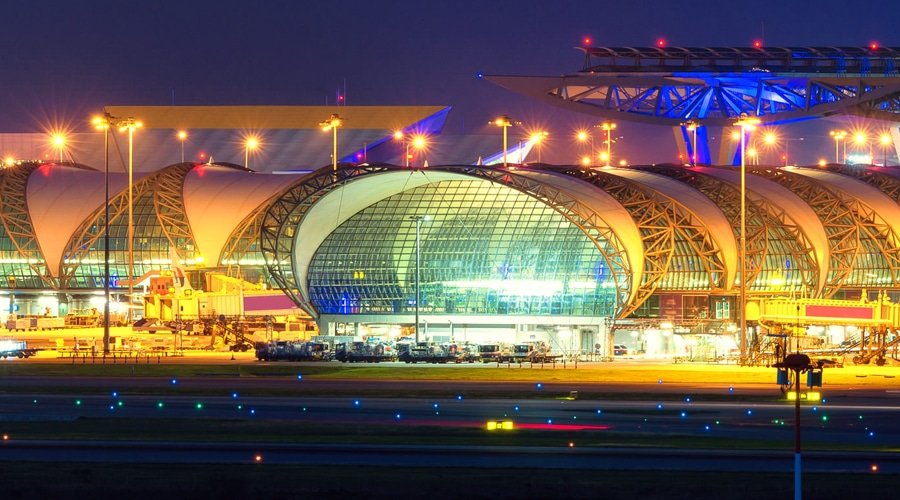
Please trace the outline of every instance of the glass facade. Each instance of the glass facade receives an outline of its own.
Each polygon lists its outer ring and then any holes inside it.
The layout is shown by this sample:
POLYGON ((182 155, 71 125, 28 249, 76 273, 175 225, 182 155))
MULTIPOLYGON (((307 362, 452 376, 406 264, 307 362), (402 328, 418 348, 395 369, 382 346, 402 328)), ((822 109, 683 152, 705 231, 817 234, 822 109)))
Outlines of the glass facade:
MULTIPOLYGON (((148 191, 135 197, 133 201, 133 226, 134 262, 133 275, 138 278, 148 271, 169 264, 169 241, 156 214, 152 191, 148 191)), ((104 252, 104 222, 102 216, 90 227, 90 233, 99 235, 94 245, 85 253, 69 284, 69 288, 103 288, 104 268, 103 264, 104 252)), ((121 279, 128 279, 128 218, 126 210, 121 215, 110 220, 110 286, 114 288, 123 287, 117 283, 121 279)), ((193 249, 179 249, 182 258, 193 256, 193 249)))
POLYGON ((373 204, 347 220, 326 238, 310 262, 308 275, 309 293, 315 308, 322 314, 413 314, 415 307, 416 217, 420 217, 420 312, 446 314, 609 316, 614 313, 616 292, 608 265, 598 248, 581 230, 556 211, 526 194, 485 180, 444 181, 405 191, 373 204))
MULTIPOLYGON (((0 288, 10 288, 39 289, 46 286, 40 276, 36 273, 27 260, 18 250, 10 235, 0 225, 0 274, 0 288)), ((39 267, 43 265, 43 260, 30 263, 39 267)))

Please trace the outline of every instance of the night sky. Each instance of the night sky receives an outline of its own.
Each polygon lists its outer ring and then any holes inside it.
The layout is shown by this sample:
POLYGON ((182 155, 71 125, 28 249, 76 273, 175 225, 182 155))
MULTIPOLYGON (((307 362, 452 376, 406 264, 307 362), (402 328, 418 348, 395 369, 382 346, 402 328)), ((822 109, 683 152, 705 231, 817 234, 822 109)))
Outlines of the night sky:
MULTIPOLYGON (((837 0, 752 2, 647 0, 628 2, 577 1, 364 1, 318 2, 296 1, 36 1, 7 1, 2 10, 3 91, 0 95, 0 132, 37 132, 55 123, 85 130, 88 117, 105 104, 181 105, 264 104, 333 105, 336 91, 346 83, 348 105, 453 105, 445 133, 495 133, 486 121, 503 112, 532 126, 550 129, 554 161, 562 161, 573 130, 597 120, 535 103, 474 77, 480 71, 489 74, 553 75, 577 71, 582 63, 581 53, 572 48, 589 35, 597 46, 648 46, 664 36, 669 46, 747 46, 764 35, 765 46, 864 46, 875 40, 883 46, 900 46, 900 1, 872 0, 855 4, 837 0)), ((675 153, 670 129, 621 124, 621 147, 632 162, 667 162, 675 153)), ((855 123, 858 119, 841 118, 824 122, 790 125, 787 134, 807 137, 796 149, 810 161, 828 154, 827 128, 855 123)))

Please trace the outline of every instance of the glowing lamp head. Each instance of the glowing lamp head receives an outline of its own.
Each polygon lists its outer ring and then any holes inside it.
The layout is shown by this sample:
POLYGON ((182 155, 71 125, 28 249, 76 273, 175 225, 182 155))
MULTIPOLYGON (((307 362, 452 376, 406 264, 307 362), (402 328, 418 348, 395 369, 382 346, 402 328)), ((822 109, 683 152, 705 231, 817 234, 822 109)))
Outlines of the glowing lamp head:
POLYGON ((582 41, 582 44, 585 46, 590 46, 593 42, 591 38, 589 37, 584 37, 582 41))
POLYGON ((878 42, 872 41, 869 46, 870 50, 875 51, 879 49, 879 46, 878 42))
POLYGON ((52 137, 52 142, 55 147, 60 148, 66 145, 66 140, 64 136, 60 134, 54 134, 52 137))
POLYGON ((512 124, 509 117, 505 115, 498 117, 491 123, 499 127, 510 127, 512 124))
POLYGON ((529 136, 529 140, 534 143, 539 143, 548 135, 547 132, 537 132, 533 133, 529 136))
POLYGON ((762 46, 762 41, 760 40, 755 40, 753 43, 753 47, 756 48, 761 48, 762 46))
POLYGON ((588 140, 589 136, 589 134, 585 131, 578 131, 576 135, 577 140, 581 142, 588 140))
POLYGON ((854 135, 853 139, 854 143, 859 144, 865 144, 867 141, 867 136, 864 134, 860 132, 855 134, 854 135))
POLYGON ((589 157, 585 156, 583 156, 580 161, 581 165, 587 167, 585 166, 589 166, 591 162, 589 157))
POLYGON ((94 128, 98 130, 106 130, 111 126, 107 118, 102 116, 96 116, 92 118, 91 123, 94 128))
POLYGON ((766 133, 764 137, 764 142, 768 145, 774 145, 777 141, 777 136, 773 133, 766 133))
POLYGON ((620 167, 624 167, 628 165, 627 161, 624 159, 623 159, 618 162, 620 167))
POLYGON ((424 136, 420 135, 413 137, 412 143, 413 147, 417 149, 421 149, 425 148, 427 144, 427 140, 424 136))
POLYGON ((892 141, 891 137, 888 133, 884 133, 879 136, 879 141, 881 145, 886 146, 890 145, 892 141))
POLYGON ((403 132, 399 130, 397 130, 392 135, 394 140, 402 140, 404 136, 403 132))
POLYGON ((657 47, 664 48, 666 45, 666 40, 663 38, 658 38, 656 42, 657 47))
POLYGON ((182 130, 179 130, 176 135, 179 141, 184 141, 187 139, 188 135, 186 131, 182 130))
POLYGON ((734 140, 739 140, 741 137, 741 133, 737 131, 732 131, 731 134, 731 139, 734 140))
POLYGON ((608 162, 610 159, 609 155, 605 152, 601 152, 599 155, 599 159, 604 162, 608 162))
POLYGON ((255 137, 249 137, 248 139, 247 137, 245 144, 247 149, 251 150, 256 149, 259 145, 259 140, 255 137))
POLYGON ((827 163, 825 159, 819 159, 818 162, 818 166, 820 167, 824 167, 828 164, 827 163))

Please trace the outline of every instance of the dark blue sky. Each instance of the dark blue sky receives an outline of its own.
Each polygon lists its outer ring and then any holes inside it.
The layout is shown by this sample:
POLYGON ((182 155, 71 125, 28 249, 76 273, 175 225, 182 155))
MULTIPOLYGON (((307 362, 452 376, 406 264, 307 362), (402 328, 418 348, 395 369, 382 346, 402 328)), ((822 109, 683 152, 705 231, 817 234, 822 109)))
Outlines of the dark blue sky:
MULTIPOLYGON (((560 111, 533 103, 474 77, 477 72, 500 74, 560 74, 580 69, 581 54, 573 48, 584 35, 590 35, 598 46, 647 46, 663 35, 671 46, 746 46, 765 32, 765 45, 817 45, 863 46, 876 39, 882 46, 900 46, 896 23, 900 15, 900 1, 871 0, 854 4, 843 1, 761 0, 752 2, 647 0, 624 2, 582 1, 359 1, 321 2, 293 1, 35 1, 6 2, 0 40, 4 64, 0 100, 0 131, 39 131, 51 120, 77 125, 103 104, 171 104, 173 89, 176 104, 324 104, 346 80, 350 105, 443 104, 454 106, 447 132, 486 132, 488 118, 503 112, 529 123, 548 123, 558 146, 574 127, 594 121, 589 117, 560 111)), ((671 143, 657 152, 636 146, 641 136, 672 138, 669 130, 647 131, 642 127, 623 124, 623 149, 630 143, 635 161, 666 161, 663 151, 673 149, 671 143)), ((820 127, 804 124, 789 133, 821 135, 820 127)))

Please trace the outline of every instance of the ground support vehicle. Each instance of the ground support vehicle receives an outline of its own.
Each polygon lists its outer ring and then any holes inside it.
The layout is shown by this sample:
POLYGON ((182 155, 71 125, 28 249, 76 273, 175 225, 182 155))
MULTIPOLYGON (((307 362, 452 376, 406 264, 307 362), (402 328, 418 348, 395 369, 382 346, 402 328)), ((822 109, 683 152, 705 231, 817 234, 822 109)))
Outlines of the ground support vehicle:
POLYGON ((325 343, 309 342, 273 341, 266 343, 258 343, 256 346, 256 356, 259 361, 326 361, 332 359, 330 351, 325 343))
POLYGON ((383 343, 373 344, 357 341, 358 342, 340 343, 335 345, 334 359, 343 362, 367 362, 369 363, 387 361, 394 361, 393 351, 389 345, 383 343))
POLYGON ((404 343, 398 344, 398 360, 407 363, 416 363, 420 362, 431 363, 445 363, 458 361, 456 344, 441 345, 425 342, 420 342, 415 344, 410 344, 404 343))
POLYGON ((14 340, 0 340, 0 358, 14 357, 21 358, 27 358, 33 356, 37 353, 37 350, 32 348, 28 348, 26 342, 14 340))

